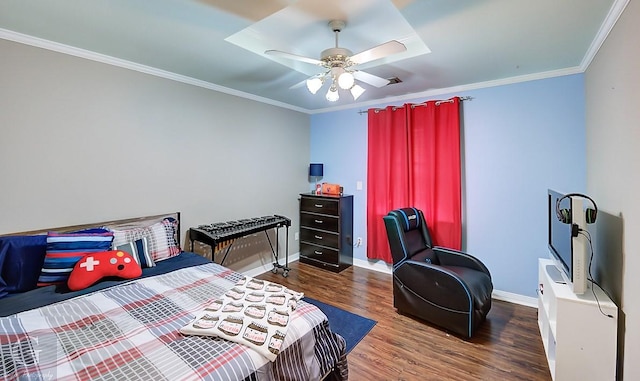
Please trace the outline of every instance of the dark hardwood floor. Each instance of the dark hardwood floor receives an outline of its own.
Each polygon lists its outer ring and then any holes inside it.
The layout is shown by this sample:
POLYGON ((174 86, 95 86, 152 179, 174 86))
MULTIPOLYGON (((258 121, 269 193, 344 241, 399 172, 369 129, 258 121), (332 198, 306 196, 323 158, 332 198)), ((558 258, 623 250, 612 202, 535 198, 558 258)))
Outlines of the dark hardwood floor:
POLYGON ((376 327, 348 354, 350 380, 531 380, 551 380, 537 324, 537 310, 530 307, 494 300, 487 319, 473 338, 466 340, 445 332, 422 321, 398 314, 393 306, 391 275, 356 267, 351 267, 338 274, 297 262, 290 263, 291 270, 287 278, 270 272, 260 275, 259 278, 283 284, 293 290, 304 292, 307 296, 377 321, 376 327))

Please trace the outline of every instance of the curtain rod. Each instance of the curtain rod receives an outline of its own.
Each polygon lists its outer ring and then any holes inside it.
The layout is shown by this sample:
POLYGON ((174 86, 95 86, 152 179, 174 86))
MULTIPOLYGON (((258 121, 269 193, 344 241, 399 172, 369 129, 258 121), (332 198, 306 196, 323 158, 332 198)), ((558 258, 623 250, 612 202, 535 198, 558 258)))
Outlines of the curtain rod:
MULTIPOLYGON (((453 99, 449 99, 447 100, 439 100, 435 102, 436 106, 441 104, 442 103, 449 103, 453 102, 453 99)), ((460 101, 474 100, 473 99, 473 97, 469 96, 462 96, 464 97, 459 97, 460 101)), ((411 104, 412 108, 413 107, 426 105, 428 101, 426 102, 411 104)), ((367 114, 369 110, 359 110, 358 113, 361 114, 367 114)), ((374 109, 374 111, 381 111, 385 109, 383 108, 376 108, 378 109, 374 109)), ((404 106, 397 106, 393 108, 395 109, 403 107, 404 106)))

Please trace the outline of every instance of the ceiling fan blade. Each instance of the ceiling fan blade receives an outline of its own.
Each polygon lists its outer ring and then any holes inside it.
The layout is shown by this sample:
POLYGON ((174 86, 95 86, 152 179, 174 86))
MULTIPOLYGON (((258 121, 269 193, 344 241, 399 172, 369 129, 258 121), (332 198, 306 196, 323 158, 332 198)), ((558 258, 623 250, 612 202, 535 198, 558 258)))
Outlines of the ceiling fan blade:
POLYGON ((265 50, 265 54, 284 58, 308 63, 316 65, 322 65, 322 61, 312 58, 302 56, 276 50, 265 50))
POLYGON ((372 48, 356 54, 350 57, 349 59, 354 65, 358 65, 382 58, 394 54, 406 51, 405 45, 395 40, 392 40, 385 43, 379 45, 372 48))
POLYGON ((289 87, 290 90, 293 89, 299 88, 305 86, 306 84, 307 79, 305 79, 289 87))
POLYGON ((289 89, 295 89, 304 86, 306 86, 307 81, 314 78, 321 78, 325 75, 323 74, 316 74, 305 79, 289 87, 289 89))
POLYGON ((353 74, 356 79, 376 87, 382 87, 388 84, 390 81, 386 79, 373 75, 363 71, 354 71, 353 74))

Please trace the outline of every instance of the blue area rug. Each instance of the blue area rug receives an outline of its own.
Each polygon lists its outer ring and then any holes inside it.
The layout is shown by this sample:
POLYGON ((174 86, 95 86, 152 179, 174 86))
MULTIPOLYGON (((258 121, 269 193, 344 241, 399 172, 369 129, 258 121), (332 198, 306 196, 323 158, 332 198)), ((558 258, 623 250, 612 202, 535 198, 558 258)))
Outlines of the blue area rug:
POLYGON ((324 303, 308 297, 304 297, 303 300, 316 306, 327 316, 331 330, 343 337, 346 341, 346 352, 349 353, 368 333, 375 325, 376 321, 361 316, 330 305, 324 303))

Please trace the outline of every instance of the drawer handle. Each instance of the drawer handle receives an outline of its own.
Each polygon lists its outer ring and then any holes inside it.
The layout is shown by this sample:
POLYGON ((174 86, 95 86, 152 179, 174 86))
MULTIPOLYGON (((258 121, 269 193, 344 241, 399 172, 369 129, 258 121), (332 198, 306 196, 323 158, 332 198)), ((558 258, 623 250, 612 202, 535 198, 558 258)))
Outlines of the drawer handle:
POLYGON ((321 251, 314 250, 314 254, 319 255, 323 254, 322 253, 321 251))
POLYGON ((322 224, 324 222, 321 220, 314 220, 314 222, 318 224, 322 224))
POLYGON ((314 206, 318 208, 322 208, 324 206, 321 204, 314 204, 314 206))
POLYGON ((324 238, 321 236, 315 235, 314 237, 317 239, 321 240, 322 239, 324 238))

